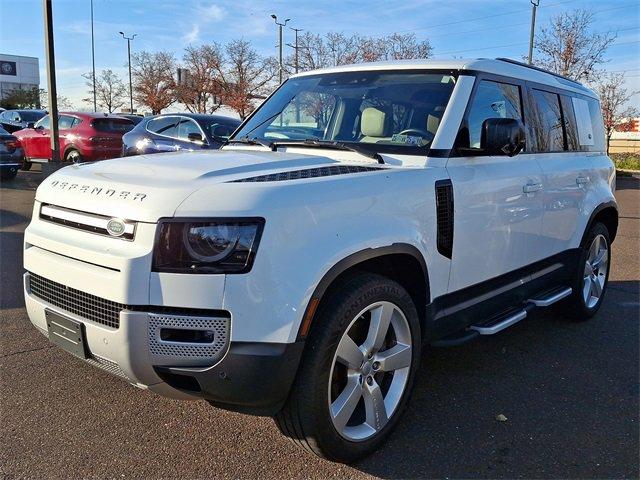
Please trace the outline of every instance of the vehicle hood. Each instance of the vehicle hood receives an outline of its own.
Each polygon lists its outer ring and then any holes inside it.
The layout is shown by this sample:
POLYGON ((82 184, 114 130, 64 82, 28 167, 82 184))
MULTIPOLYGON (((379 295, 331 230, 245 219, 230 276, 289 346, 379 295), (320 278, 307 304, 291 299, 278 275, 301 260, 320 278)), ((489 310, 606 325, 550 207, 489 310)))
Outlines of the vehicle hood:
POLYGON ((277 152, 231 149, 214 151, 167 153, 137 156, 69 166, 58 171, 44 180, 37 190, 36 200, 68 208, 139 221, 156 222, 159 218, 173 216, 178 206, 191 194, 199 189, 217 184, 264 174, 336 164, 338 161, 322 156, 277 152))

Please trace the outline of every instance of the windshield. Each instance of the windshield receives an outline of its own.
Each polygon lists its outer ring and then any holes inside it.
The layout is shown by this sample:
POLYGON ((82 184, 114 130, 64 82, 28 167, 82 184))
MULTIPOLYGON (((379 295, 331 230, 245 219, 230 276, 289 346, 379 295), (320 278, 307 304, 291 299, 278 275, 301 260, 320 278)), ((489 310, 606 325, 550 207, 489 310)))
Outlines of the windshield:
POLYGON ((393 71, 371 72, 345 72, 298 77, 290 79, 270 97, 235 135, 233 139, 262 139, 268 142, 291 143, 310 139, 346 143, 358 143, 380 152, 414 153, 426 150, 434 137, 455 84, 455 76, 448 74, 420 71, 393 71))

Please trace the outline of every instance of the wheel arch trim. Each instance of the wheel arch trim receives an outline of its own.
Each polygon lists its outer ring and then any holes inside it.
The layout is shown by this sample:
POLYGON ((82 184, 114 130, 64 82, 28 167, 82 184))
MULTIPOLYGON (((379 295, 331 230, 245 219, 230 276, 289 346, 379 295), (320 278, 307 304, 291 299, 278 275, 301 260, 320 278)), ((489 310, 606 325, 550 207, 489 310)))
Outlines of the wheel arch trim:
POLYGON ((353 253, 340 260, 331 267, 323 276, 316 286, 308 302, 301 322, 298 328, 296 340, 304 340, 308 333, 317 308, 329 287, 341 274, 361 263, 374 259, 392 255, 408 255, 414 258, 420 265, 424 276, 426 280, 426 303, 430 303, 429 279, 428 270, 425 258, 421 251, 413 245, 404 243, 396 243, 387 246, 364 249, 353 253))
POLYGON ((611 237, 611 243, 615 239, 617 231, 617 226, 619 214, 617 203, 614 199, 600 204, 593 210, 588 220, 584 231, 581 237, 580 244, 581 245, 583 244, 589 232, 592 227, 597 216, 603 211, 611 208, 615 210, 616 214, 616 231, 612 232, 609 232, 611 237))

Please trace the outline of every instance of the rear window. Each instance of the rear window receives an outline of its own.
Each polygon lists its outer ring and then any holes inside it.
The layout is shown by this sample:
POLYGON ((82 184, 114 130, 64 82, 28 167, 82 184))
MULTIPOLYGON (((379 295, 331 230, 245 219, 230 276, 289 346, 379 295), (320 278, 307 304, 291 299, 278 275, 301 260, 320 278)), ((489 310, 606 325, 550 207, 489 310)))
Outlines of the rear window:
POLYGON ((22 120, 24 121, 33 122, 37 121, 43 117, 44 117, 45 113, 40 111, 20 111, 20 115, 22 120))
POLYGON ((102 132, 117 133, 125 133, 133 129, 134 125, 130 120, 118 118, 106 118, 102 119, 96 119, 92 121, 91 125, 97 130, 102 132))

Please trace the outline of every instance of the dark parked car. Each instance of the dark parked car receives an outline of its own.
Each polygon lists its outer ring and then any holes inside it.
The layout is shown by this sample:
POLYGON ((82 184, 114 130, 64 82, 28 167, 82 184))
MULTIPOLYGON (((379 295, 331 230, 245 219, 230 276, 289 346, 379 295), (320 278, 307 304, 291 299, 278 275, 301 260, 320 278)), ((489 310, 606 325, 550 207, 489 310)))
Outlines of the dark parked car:
POLYGON ((199 114, 165 114, 151 117, 146 117, 132 130, 123 136, 123 143, 122 156, 167 152, 173 152, 179 150, 214 149, 220 148, 229 136, 241 124, 239 120, 223 116, 199 114))
POLYGON ((12 133, 16 131, 27 127, 31 124, 34 124, 47 114, 47 112, 43 110, 32 110, 23 109, 19 110, 6 110, 0 113, 0 126, 10 133, 12 133))
POLYGON ((5 180, 10 180, 14 178, 22 165, 24 154, 19 140, 4 129, 0 127, 0 179, 5 180))

